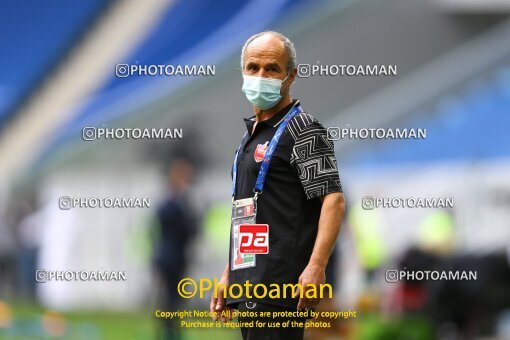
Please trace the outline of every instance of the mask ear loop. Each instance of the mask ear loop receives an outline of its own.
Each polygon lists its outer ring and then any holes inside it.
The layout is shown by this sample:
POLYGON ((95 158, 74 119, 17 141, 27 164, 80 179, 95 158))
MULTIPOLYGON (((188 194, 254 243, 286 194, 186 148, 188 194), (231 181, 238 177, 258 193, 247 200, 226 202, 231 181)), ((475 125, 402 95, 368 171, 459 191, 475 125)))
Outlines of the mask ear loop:
POLYGON ((288 78, 290 74, 286 74, 288 75, 281 81, 280 86, 280 96, 281 94, 281 86, 288 78))

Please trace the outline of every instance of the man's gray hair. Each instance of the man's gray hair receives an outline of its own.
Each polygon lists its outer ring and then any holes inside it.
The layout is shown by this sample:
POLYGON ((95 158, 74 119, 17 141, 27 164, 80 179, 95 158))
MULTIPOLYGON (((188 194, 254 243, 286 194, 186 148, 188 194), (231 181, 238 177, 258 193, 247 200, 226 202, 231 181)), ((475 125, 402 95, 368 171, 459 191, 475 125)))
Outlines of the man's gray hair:
POLYGON ((264 31, 251 36, 247 39, 243 46, 241 53, 241 58, 240 62, 241 66, 241 71, 245 70, 244 69, 244 59, 245 51, 249 44, 254 40, 259 37, 267 34, 271 34, 275 36, 280 39, 284 45, 288 56, 287 70, 287 74, 289 74, 296 68, 297 62, 296 51, 293 42, 288 38, 284 35, 278 32, 274 31, 264 31))

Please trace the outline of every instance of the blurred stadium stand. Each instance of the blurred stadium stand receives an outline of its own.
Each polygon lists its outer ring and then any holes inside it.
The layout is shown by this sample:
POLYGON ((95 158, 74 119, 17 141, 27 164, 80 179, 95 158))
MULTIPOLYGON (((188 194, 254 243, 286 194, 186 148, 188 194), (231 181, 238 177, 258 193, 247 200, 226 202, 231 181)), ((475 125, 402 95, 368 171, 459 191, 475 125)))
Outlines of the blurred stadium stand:
MULTIPOLYGON (((243 40, 252 33, 278 25, 286 28, 297 43, 299 62, 304 63, 393 63, 398 65, 399 75, 397 81, 426 63, 499 22, 501 18, 497 16, 492 19, 451 18, 438 12, 426 3, 415 0, 411 6, 408 1, 394 0, 385 5, 371 1, 315 2, 302 0, 296 1, 246 2, 225 2, 223 6, 216 6, 214 2, 195 1, 170 3, 161 14, 158 22, 132 52, 118 60, 119 63, 167 64, 220 64, 217 76, 201 80, 186 78, 143 77, 115 78, 113 64, 109 76, 80 107, 70 108, 69 117, 74 117, 64 126, 56 124, 48 138, 33 141, 42 149, 29 162, 42 165, 75 157, 92 145, 83 146, 80 139, 82 126, 97 126, 111 123, 115 119, 126 118, 114 124, 137 124, 142 121, 171 126, 177 124, 174 120, 187 114, 179 109, 185 105, 187 111, 193 111, 202 116, 213 117, 231 132, 220 136, 211 136, 210 148, 205 151, 219 165, 230 161, 230 152, 217 152, 231 146, 241 121, 232 117, 232 108, 244 108, 245 113, 249 108, 240 96, 232 97, 232 92, 238 92, 240 78, 238 68, 232 66, 243 40), (200 86, 191 106, 186 94, 195 91, 195 86, 200 86), (272 10, 263 14, 253 9, 259 6, 268 6, 272 10), (230 102, 216 102, 213 98, 233 98, 230 102), (364 44, 363 41, 377 41, 377 44, 364 44), (400 8, 397 16, 390 8, 400 8), (355 35, 350 27, 357 27, 355 35), (393 25, 384 25, 390 19, 393 25), (219 82, 224 86, 211 86, 219 82), (416 46, 411 51, 409 45, 416 46)), ((295 93, 313 113, 314 109, 323 121, 363 100, 396 80, 377 77, 370 79, 336 79, 332 77, 316 77, 297 81, 295 93), (308 95, 307 88, 315 88, 320 95, 308 95)))
POLYGON ((406 120, 406 126, 418 127, 427 129, 427 138, 426 142, 418 140, 400 140, 393 143, 382 143, 378 147, 364 150, 359 157, 348 159, 346 163, 356 166, 372 166, 390 164, 401 162, 469 161, 477 161, 495 159, 504 159, 510 157, 510 149, 504 138, 507 128, 510 124, 510 69, 507 65, 466 84, 464 91, 447 95, 437 100, 434 109, 416 114, 417 118, 406 120))
POLYGON ((0 87, 0 129, 4 126, 10 115, 14 113, 38 86, 41 86, 46 78, 65 57, 71 48, 78 44, 82 35, 87 31, 109 3, 105 0, 92 0, 84 3, 61 1, 44 2, 36 1, 28 1, 21 4, 16 1, 4 1, 1 6, 0 17, 0 40, 2 44, 2 52, 0 67, 1 80, 0 87))

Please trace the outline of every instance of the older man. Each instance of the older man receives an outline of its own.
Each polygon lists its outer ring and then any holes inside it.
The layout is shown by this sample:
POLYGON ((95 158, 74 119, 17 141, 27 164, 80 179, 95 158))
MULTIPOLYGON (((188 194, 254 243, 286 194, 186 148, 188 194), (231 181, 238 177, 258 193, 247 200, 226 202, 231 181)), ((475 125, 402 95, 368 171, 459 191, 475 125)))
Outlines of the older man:
MULTIPOLYGON (((269 31, 251 36, 243 46, 241 57, 241 67, 243 75, 243 91, 253 106, 254 116, 244 119, 247 130, 236 152, 232 169, 233 185, 233 201, 230 250, 229 259, 220 282, 228 289, 228 285, 262 284, 269 288, 271 284, 299 284, 303 287, 316 287, 325 283, 325 269, 339 232, 345 205, 332 142, 327 138, 327 132, 314 116, 303 111, 299 102, 291 97, 290 88, 296 77, 296 53, 292 42, 281 33, 269 31), (243 249, 247 244, 255 247, 243 249), (258 243, 252 237, 259 238, 258 243)), ((241 311, 271 312, 306 311, 315 307, 320 300, 318 296, 311 297, 296 291, 293 296, 262 296, 263 288, 256 294, 243 291, 241 296, 223 298, 223 285, 217 295, 211 298, 211 311, 220 312, 232 308, 241 311)), ((303 339, 304 327, 284 328, 280 326, 275 328, 263 327, 241 327, 243 339, 303 339)), ((292 320, 279 318, 278 321, 292 320)), ((221 321, 228 319, 220 317, 221 321)))

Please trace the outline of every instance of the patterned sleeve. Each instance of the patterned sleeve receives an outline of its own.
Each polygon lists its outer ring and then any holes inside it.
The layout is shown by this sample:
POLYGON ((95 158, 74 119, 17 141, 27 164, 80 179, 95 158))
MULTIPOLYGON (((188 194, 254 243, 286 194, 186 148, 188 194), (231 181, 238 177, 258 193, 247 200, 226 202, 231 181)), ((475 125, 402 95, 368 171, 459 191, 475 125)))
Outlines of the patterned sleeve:
POLYGON ((332 141, 327 138, 327 131, 319 122, 316 118, 309 114, 305 113, 301 113, 292 120, 288 126, 289 131, 294 141, 290 162, 297 174, 300 180, 306 195, 307 199, 323 196, 329 193, 336 192, 342 192, 342 188, 334 152, 334 146, 332 141))

